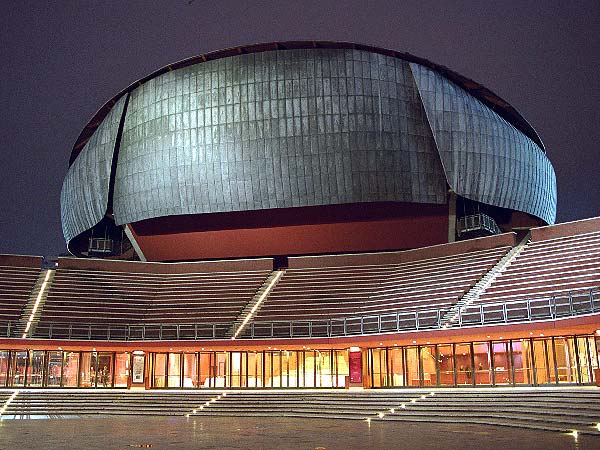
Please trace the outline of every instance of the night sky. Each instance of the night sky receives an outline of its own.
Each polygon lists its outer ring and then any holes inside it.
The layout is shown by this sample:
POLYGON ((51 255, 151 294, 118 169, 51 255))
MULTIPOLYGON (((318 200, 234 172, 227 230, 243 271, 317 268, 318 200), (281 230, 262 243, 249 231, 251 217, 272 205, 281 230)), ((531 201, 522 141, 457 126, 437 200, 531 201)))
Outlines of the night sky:
POLYGON ((55 255, 65 251, 60 224, 59 194, 73 143, 88 120, 100 106, 127 85, 162 66, 190 56, 227 47, 262 42, 302 39, 353 41, 408 52, 446 66, 486 86, 513 105, 538 130, 556 171, 558 184, 558 222, 600 216, 600 2, 596 0, 577 2, 540 1, 488 2, 475 1, 451 2, 429 1, 373 1, 331 2, 306 0, 270 2, 177 0, 151 2, 123 1, 18 1, 4 2, 0 23, 0 53, 3 66, 0 88, 1 171, 0 180, 0 253, 55 255))

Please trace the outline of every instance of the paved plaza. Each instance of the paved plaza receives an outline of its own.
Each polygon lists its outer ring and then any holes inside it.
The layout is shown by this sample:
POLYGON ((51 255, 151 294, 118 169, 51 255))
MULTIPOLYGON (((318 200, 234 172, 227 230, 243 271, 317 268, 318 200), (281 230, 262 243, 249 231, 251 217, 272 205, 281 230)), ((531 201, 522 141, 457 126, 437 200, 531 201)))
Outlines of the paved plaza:
POLYGON ((69 449, 104 450, 142 448, 163 449, 340 449, 459 449, 463 450, 504 449, 518 450, 551 449, 600 449, 600 438, 581 434, 576 438, 570 434, 505 427, 420 423, 376 422, 369 424, 357 421, 339 420, 273 418, 227 418, 129 417, 98 417, 34 420, 5 420, 0 423, 0 450, 27 449, 69 449))

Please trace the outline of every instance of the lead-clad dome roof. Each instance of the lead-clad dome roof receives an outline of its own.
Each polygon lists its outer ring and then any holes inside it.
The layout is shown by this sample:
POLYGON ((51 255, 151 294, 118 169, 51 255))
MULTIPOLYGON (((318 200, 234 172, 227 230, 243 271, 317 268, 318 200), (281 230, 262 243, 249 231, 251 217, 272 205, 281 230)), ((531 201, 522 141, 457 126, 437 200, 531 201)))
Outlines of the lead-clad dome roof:
POLYGON ((61 195, 63 229, 67 242, 101 221, 110 203, 117 225, 162 216, 363 202, 390 201, 445 204, 448 186, 461 196, 491 205, 522 211, 553 224, 556 210, 555 174, 537 134, 511 106, 483 87, 447 69, 409 55, 353 44, 304 42, 241 47, 192 58, 163 69, 128 87, 100 110, 77 141, 61 195))

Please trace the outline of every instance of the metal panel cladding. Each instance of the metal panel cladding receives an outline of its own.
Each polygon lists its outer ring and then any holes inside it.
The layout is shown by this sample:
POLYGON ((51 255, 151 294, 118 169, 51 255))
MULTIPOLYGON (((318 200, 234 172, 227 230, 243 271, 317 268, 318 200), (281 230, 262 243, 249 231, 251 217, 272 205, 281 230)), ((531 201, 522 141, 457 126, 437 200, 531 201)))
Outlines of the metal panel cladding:
POLYGON ((484 203, 525 212, 542 219, 551 224, 556 221, 556 180, 553 167, 544 153, 532 140, 464 90, 438 73, 421 65, 410 63, 420 93, 450 187, 459 195, 484 203))
POLYGON ((159 216, 377 201, 398 201, 442 204, 446 202, 446 181, 427 119, 408 63, 396 57, 349 49, 295 49, 244 54, 205 62, 168 72, 149 80, 132 91, 125 120, 115 181, 114 210, 116 223, 122 224, 159 216))
POLYGON ((123 96, 113 107, 108 115, 96 130, 68 171, 62 186, 60 201, 63 233, 67 243, 73 238, 94 226, 102 220, 107 210, 111 170, 112 161, 120 122, 127 96, 123 96))

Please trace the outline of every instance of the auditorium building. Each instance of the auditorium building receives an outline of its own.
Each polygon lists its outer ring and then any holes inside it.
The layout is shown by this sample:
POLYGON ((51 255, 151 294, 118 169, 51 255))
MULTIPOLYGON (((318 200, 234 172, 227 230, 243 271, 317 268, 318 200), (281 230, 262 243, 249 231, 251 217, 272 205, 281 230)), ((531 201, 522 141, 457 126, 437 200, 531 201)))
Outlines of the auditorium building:
POLYGON ((447 68, 407 53, 345 42, 293 41, 238 47, 195 56, 160 69, 123 89, 98 110, 75 141, 60 196, 63 234, 71 256, 51 260, 34 256, 0 255, 0 387, 162 388, 346 388, 581 385, 599 383, 600 317, 600 217, 555 225, 557 196, 555 173, 540 136, 518 111, 489 89, 447 68))

